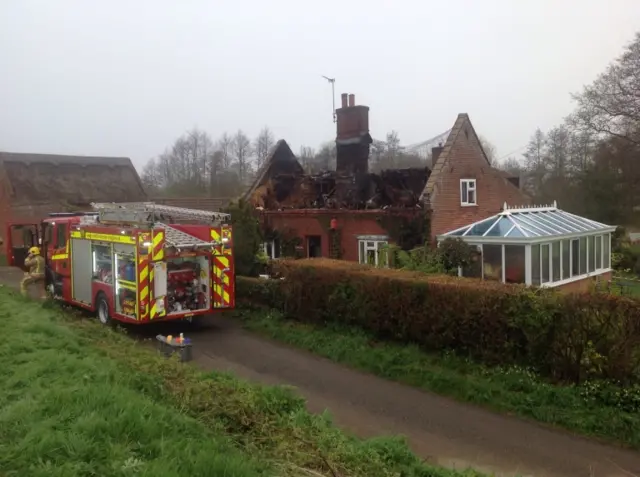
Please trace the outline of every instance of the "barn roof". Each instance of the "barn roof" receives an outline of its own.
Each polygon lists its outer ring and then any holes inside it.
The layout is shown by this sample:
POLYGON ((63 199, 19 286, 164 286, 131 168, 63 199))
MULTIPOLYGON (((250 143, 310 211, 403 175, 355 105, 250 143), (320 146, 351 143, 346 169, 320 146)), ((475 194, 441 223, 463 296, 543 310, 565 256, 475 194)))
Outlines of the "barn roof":
POLYGON ((72 207, 86 207, 92 202, 122 202, 145 201, 147 198, 138 174, 129 158, 119 157, 94 157, 0 152, 0 170, 8 187, 10 200, 13 206, 29 205, 46 203, 72 207))

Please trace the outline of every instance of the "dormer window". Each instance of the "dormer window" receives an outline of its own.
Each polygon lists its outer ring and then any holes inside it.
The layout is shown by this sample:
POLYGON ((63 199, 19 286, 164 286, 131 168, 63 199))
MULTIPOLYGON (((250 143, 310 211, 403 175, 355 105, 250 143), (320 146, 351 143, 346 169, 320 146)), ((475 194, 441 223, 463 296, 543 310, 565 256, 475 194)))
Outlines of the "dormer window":
POLYGON ((476 179, 460 179, 461 206, 472 206, 477 205, 477 200, 476 179))

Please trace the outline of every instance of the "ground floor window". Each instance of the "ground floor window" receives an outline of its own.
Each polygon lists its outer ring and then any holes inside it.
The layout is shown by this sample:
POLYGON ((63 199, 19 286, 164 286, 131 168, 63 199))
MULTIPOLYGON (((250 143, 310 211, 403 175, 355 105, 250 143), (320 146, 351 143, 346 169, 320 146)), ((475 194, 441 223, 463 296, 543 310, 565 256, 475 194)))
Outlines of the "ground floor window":
POLYGON ((363 264, 367 264, 379 267, 384 267, 388 266, 388 256, 386 252, 386 247, 388 244, 388 239, 383 236, 364 236, 362 237, 358 237, 359 253, 359 263, 363 264))
POLYGON ((598 235, 553 241, 549 243, 531 244, 531 284, 536 285, 547 283, 551 284, 566 280, 585 277, 590 274, 598 274, 608 270, 610 266, 610 233, 598 235))
POLYGON ((562 285, 566 280, 581 279, 593 274, 600 274, 608 271, 611 266, 611 237, 609 233, 581 237, 553 240, 547 242, 524 245, 487 243, 475 245, 481 250, 482 259, 472 262, 471 266, 460 269, 461 276, 479 278, 481 273, 481 278, 509 283, 525 283, 537 286, 543 285, 548 286, 562 285))
POLYGON ((280 258, 281 254, 281 250, 280 241, 277 239, 272 239, 274 240, 263 242, 263 251, 266 256, 270 259, 275 259, 280 258))

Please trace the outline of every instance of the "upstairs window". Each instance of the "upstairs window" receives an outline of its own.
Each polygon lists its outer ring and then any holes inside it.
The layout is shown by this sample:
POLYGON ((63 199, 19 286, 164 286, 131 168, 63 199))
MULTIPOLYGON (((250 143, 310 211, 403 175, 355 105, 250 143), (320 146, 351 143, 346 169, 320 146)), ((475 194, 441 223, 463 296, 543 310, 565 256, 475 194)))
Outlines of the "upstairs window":
POLYGON ((460 179, 461 206, 466 206, 477 205, 476 179, 460 179))

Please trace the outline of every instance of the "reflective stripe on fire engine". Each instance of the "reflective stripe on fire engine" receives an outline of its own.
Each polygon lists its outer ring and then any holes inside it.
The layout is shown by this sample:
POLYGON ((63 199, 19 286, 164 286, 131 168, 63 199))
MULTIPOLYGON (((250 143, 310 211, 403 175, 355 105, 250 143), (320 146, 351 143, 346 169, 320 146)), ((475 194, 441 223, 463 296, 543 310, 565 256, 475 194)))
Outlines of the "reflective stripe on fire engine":
POLYGON ((230 280, 227 274, 229 266, 229 258, 224 256, 213 256, 215 282, 213 287, 214 301, 214 307, 226 307, 230 306, 230 296, 226 288, 230 285, 230 280))
POLYGON ((154 231, 153 240, 152 261, 159 261, 164 259, 164 231, 154 231))
POLYGON ((150 317, 150 321, 157 317, 162 317, 166 315, 166 311, 167 310, 163 309, 159 311, 157 309, 157 304, 156 300, 154 300, 151 307, 150 317))
POLYGON ((141 319, 145 318, 148 312, 149 306, 148 300, 149 296, 149 273, 148 264, 145 258, 138 258, 138 273, 139 295, 139 314, 141 319))
POLYGON ((221 238, 220 234, 217 230, 212 228, 210 233, 211 237, 211 240, 214 242, 219 243, 221 242, 221 238))
POLYGON ((131 236, 118 234, 107 234, 99 233, 87 232, 80 230, 82 231, 72 231, 70 235, 73 238, 81 238, 89 240, 94 240, 98 241, 119 243, 130 244, 135 244, 136 242, 135 238, 131 236))

